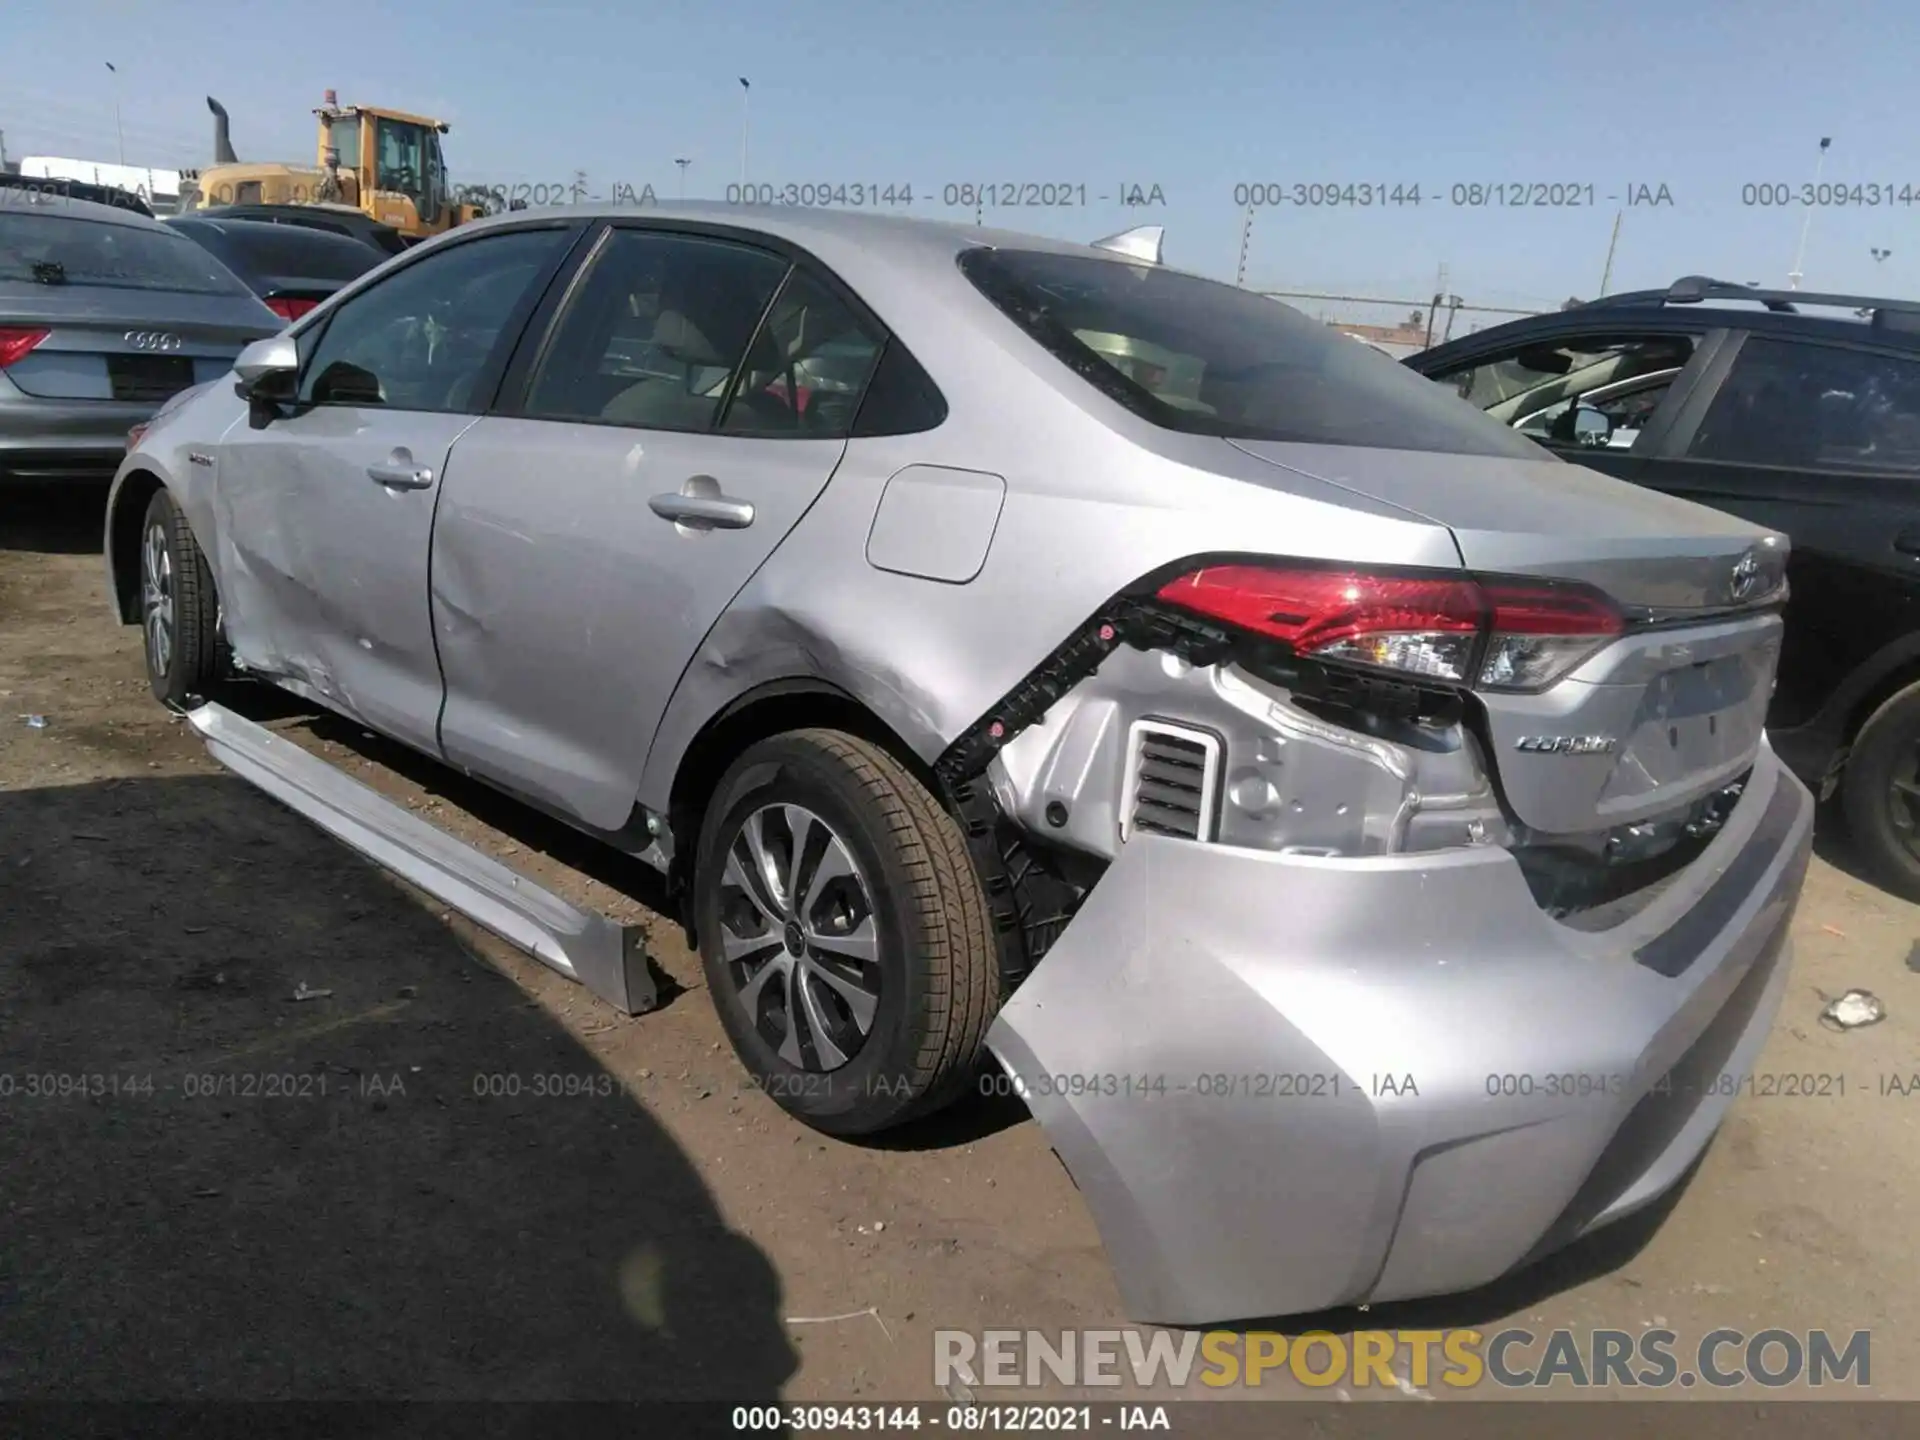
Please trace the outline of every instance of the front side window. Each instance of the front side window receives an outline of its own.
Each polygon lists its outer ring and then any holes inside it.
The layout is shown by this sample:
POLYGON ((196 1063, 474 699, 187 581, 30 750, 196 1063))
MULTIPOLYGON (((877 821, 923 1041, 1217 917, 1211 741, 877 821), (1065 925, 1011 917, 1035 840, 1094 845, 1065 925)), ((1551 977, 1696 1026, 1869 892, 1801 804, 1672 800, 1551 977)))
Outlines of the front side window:
POLYGON ((536 418, 597 421, 664 430, 703 431, 711 429, 755 331, 790 267, 784 258, 730 241, 631 229, 610 230, 563 310, 531 383, 523 413, 536 418))
POLYGON ((1162 428, 1225 438, 1387 448, 1543 460, 1549 453, 1388 357, 1276 301, 1236 287, 1144 264, 1073 254, 977 248, 962 255, 961 270, 988 299, 1071 370, 1119 403, 1162 428))
POLYGON ((1748 336, 1688 447, 1689 458, 1754 465, 1920 473, 1920 362, 1866 351, 1748 336))
POLYGON ((303 404, 369 406, 432 412, 467 412, 486 398, 476 394, 477 383, 510 317, 572 237, 567 229, 553 228, 512 232, 468 241, 417 261, 344 303, 328 322, 303 375, 299 398, 303 404))
POLYGON ((30 282, 52 287, 103 287, 211 295, 252 294, 217 258, 193 240, 165 229, 0 208, 0 282, 30 282))

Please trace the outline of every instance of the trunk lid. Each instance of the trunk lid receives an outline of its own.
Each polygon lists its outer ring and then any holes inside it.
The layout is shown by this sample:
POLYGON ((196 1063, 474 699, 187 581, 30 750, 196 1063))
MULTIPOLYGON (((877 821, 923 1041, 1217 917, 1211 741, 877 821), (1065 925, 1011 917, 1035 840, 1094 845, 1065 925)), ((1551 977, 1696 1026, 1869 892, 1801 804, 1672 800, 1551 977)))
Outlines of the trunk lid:
POLYGON ((85 399, 158 403, 191 385, 220 377, 247 342, 278 332, 286 323, 250 294, 210 295, 125 288, 0 282, 0 326, 49 330, 48 336, 6 370, 6 377, 26 396, 51 399, 85 399))
POLYGON ((1676 814, 1727 786, 1750 768, 1761 743, 1782 631, 1778 602, 1788 545, 1779 533, 1549 457, 1537 461, 1408 451, 1234 441, 1237 447, 1259 458, 1420 515, 1450 529, 1468 571, 1583 581, 1604 592, 1629 613, 1630 631, 1539 694, 1480 693, 1495 776, 1516 819, 1543 835, 1592 837, 1676 814))

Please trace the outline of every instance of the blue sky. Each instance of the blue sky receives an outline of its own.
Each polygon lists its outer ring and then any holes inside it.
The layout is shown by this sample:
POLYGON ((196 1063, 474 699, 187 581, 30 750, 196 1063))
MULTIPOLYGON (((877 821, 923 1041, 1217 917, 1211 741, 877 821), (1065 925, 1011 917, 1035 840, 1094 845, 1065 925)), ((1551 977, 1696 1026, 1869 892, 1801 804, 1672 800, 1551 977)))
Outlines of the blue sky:
POLYGON ((1920 134, 1912 107, 1920 9, 1906 0, 1786 4, 1624 0, 1598 7, 1477 0, 1344 0, 1338 4, 1017 0, 837 0, 601 5, 466 0, 213 4, 198 0, 8 0, 0 27, 0 122, 8 153, 115 159, 115 75, 129 163, 177 166, 210 159, 209 92, 232 112, 236 147, 245 159, 312 159, 314 107, 324 91, 448 118, 449 165, 458 181, 567 183, 581 169, 598 194, 612 181, 677 194, 676 157, 691 157, 687 193, 716 199, 740 178, 741 76, 750 77, 749 178, 761 182, 911 184, 916 214, 971 219, 939 203, 947 183, 1047 182, 1088 188, 1087 208, 1001 210, 994 219, 1013 228, 1088 238, 1149 220, 1167 225, 1170 262, 1231 279, 1241 242, 1235 186, 1246 182, 1421 185, 1420 207, 1262 210, 1254 222, 1247 281, 1269 288, 1429 297, 1444 263, 1448 289, 1474 304, 1545 307, 1597 292, 1620 195, 1665 184, 1674 203, 1625 211, 1610 289, 1663 285, 1684 272, 1785 285, 1805 211, 1743 205, 1743 184, 1812 181, 1820 136, 1833 136, 1824 180, 1911 189, 1916 204, 1814 212, 1804 286, 1911 295, 1920 272, 1920 134), (1593 208, 1455 208, 1449 187, 1478 182, 1594 186, 1593 208), (1094 199, 1125 184, 1161 187, 1166 206, 1133 211, 1094 199))

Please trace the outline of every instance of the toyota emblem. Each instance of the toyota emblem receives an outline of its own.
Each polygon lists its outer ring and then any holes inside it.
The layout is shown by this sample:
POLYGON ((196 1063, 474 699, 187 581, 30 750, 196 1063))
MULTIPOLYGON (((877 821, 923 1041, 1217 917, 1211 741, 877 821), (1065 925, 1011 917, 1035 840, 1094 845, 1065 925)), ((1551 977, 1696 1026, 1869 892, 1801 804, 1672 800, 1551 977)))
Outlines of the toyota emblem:
POLYGON ((1761 591, 1766 581, 1765 569, 1757 551, 1749 550, 1733 566, 1728 582, 1729 596, 1734 603, 1742 603, 1752 598, 1761 591))
POLYGON ((124 339, 127 344, 137 350, 159 352, 171 352, 180 350, 183 342, 178 335, 164 332, 150 332, 132 331, 125 334, 124 339))

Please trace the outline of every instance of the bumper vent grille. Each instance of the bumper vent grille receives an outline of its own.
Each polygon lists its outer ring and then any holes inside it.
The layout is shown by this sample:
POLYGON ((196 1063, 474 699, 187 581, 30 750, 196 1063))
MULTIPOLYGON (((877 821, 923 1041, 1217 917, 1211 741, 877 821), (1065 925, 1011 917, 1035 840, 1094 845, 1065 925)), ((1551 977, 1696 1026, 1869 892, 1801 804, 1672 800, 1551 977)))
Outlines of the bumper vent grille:
POLYGON ((1219 738, 1207 732, 1154 720, 1135 721, 1129 732, 1129 755, 1120 815, 1123 841, 1140 832, 1198 840, 1213 838, 1222 746, 1219 738))

